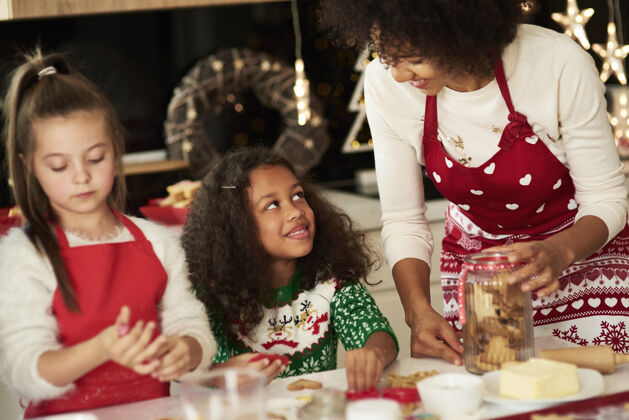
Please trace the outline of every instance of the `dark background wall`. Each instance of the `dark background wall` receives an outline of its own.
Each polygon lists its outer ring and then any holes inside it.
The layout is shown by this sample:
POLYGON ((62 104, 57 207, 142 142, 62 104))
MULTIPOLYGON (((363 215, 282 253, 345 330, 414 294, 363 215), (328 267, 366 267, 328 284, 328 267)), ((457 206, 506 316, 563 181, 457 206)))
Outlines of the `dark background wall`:
MULTIPOLYGON (((114 104, 128 132, 127 148, 129 152, 164 148, 163 124, 168 103, 175 87, 196 61, 216 52, 220 48, 238 47, 264 51, 292 65, 294 58, 294 35, 289 1, 251 5, 225 6, 83 16, 76 17, 0 22, 0 77, 4 82, 15 63, 16 55, 38 44, 46 50, 69 53, 71 62, 99 86, 114 104)), ((313 177, 329 185, 350 188, 354 170, 373 167, 372 153, 342 154, 340 150, 356 115, 346 109, 358 77, 353 69, 358 52, 338 49, 330 45, 316 26, 316 0, 298 0, 303 41, 303 55, 312 92, 323 102, 332 142, 320 164, 312 170, 313 177)), ((245 112, 225 111, 222 116, 227 146, 236 134, 245 133, 250 142, 272 144, 282 128, 279 116, 245 95, 245 112), (265 120, 263 126, 252 124, 254 118, 265 120)), ((186 176, 185 172, 158 175, 148 178, 130 177, 128 181, 136 206, 147 198, 163 195, 166 185, 186 176)), ((603 0, 579 0, 579 8, 593 7, 596 11, 586 28, 591 43, 605 43, 608 18, 607 2, 603 0)), ((565 0, 538 1, 540 11, 530 19, 534 23, 557 30, 562 29, 550 19, 550 12, 565 12, 565 0)), ((0 207, 11 205, 5 171, 0 176, 0 207)), ((629 1, 620 1, 625 22, 629 16, 629 1)), ((629 41, 627 23, 623 28, 625 42, 629 41)))

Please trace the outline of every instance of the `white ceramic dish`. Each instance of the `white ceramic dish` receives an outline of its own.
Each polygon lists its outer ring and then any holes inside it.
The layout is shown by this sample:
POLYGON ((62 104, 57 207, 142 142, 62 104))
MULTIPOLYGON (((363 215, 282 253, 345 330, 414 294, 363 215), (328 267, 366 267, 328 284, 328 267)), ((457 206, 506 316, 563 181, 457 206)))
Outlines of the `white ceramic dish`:
POLYGON ((443 420, 460 420, 472 417, 474 419, 476 413, 481 406, 484 386, 481 378, 476 375, 468 373, 444 373, 421 380, 417 384, 418 391, 422 402, 423 408, 426 412, 439 416, 443 420))
POLYGON ((571 401, 581 400, 594 397, 603 393, 604 389, 604 382, 601 374, 597 371, 590 369, 578 368, 578 375, 580 387, 578 392, 563 397, 555 398, 528 400, 520 400, 504 397, 499 392, 499 381, 500 371, 494 371, 486 373, 482 376, 485 386, 485 391, 483 398, 485 401, 497 404, 532 408, 537 407, 549 406, 571 401))

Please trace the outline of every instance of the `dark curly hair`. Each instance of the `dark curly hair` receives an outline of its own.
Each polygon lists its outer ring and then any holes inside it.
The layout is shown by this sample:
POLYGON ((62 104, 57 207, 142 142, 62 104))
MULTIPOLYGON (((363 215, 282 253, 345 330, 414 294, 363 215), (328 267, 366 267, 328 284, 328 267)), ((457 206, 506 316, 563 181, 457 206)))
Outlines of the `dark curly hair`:
MULTIPOLYGON (((277 152, 262 146, 239 148, 225 155, 205 177, 190 209, 183 229, 182 242, 190 272, 190 278, 196 294, 212 315, 223 327, 226 334, 233 338, 234 334, 227 326, 234 322, 239 323, 248 331, 262 320, 264 306, 272 304, 273 290, 271 284, 270 257, 262 247, 249 199, 250 173, 257 168, 268 166, 283 166, 296 175, 293 165, 277 152)), ((327 201, 311 183, 298 177, 303 188, 305 197, 314 214, 316 229, 312 252, 299 259, 302 271, 301 287, 305 290, 310 290, 321 280, 334 276, 343 284, 356 282, 365 278, 373 265, 379 262, 366 245, 364 235, 354 231, 349 217, 327 201)))
POLYGON ((494 55, 498 55, 515 37, 518 24, 524 21, 523 0, 321 0, 319 10, 319 23, 322 29, 326 30, 330 39, 338 45, 363 47, 366 42, 385 64, 394 65, 400 60, 408 57, 419 56, 445 72, 458 75, 463 74, 485 77, 493 74, 494 55))

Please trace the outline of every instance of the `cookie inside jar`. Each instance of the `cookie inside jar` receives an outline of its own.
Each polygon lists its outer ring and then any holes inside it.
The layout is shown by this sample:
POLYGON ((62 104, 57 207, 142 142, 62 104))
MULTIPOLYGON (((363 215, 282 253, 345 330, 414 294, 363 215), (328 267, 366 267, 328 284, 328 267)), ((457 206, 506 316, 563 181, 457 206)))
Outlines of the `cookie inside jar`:
POLYGON ((466 260, 462 278, 464 286, 464 308, 458 308, 465 311, 463 331, 464 335, 464 364, 468 371, 479 374, 500 369, 503 362, 524 361, 533 356, 533 336, 530 292, 522 292, 520 283, 510 285, 507 281, 509 274, 521 266, 508 263, 507 254, 499 253, 480 253, 470 255, 466 260))

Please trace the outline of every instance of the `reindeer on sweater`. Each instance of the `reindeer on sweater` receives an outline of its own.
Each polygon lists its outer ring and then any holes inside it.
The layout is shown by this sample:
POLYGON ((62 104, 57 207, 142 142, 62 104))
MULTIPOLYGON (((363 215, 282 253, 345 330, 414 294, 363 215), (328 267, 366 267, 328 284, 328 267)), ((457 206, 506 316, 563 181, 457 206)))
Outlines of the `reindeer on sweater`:
POLYGON ((295 320, 295 325, 305 332, 309 332, 316 336, 320 331, 320 324, 323 322, 328 321, 328 314, 327 312, 320 316, 318 310, 314 308, 311 301, 307 299, 299 303, 301 304, 299 318, 295 320))
POLYGON ((269 318, 268 322, 271 327, 267 328, 269 341, 262 343, 263 348, 267 350, 277 345, 285 345, 292 349, 296 348, 298 344, 295 340, 291 340, 293 327, 293 317, 285 315, 283 315, 283 318, 279 320, 275 318, 269 318))

